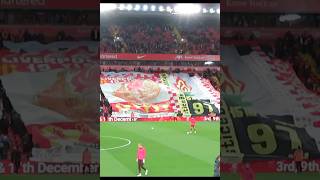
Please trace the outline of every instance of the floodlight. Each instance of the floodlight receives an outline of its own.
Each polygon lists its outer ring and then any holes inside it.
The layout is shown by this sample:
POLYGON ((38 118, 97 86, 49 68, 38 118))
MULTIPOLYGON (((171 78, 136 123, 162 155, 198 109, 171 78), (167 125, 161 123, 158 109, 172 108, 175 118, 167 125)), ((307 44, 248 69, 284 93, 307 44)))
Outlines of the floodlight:
POLYGON ((148 5, 143 5, 143 11, 147 11, 148 9, 148 5))
POLYGON ((156 10, 156 6, 154 5, 151 6, 151 11, 155 11, 156 10))
POLYGON ((161 12, 165 10, 163 6, 159 6, 159 11, 161 12))
POLYGON ((203 64, 208 65, 210 65, 214 63, 211 61, 207 61, 203 64))
POLYGON ((195 14, 200 12, 201 10, 201 6, 198 4, 192 4, 184 3, 182 4, 177 4, 174 8, 175 13, 180 14, 195 14))
POLYGON ((103 12, 111 11, 116 9, 117 7, 117 5, 113 3, 101 3, 100 6, 100 11, 103 12))
POLYGON ((133 6, 130 4, 127 5, 127 9, 128 11, 132 10, 133 6))
POLYGON ((136 5, 135 6, 134 10, 137 11, 141 10, 140 9, 140 5, 138 4, 136 5))
POLYGON ((215 13, 215 10, 212 8, 210 8, 209 11, 211 13, 215 13))
POLYGON ((203 13, 207 13, 209 11, 205 8, 203 8, 203 13))
POLYGON ((119 6, 119 10, 124 10, 125 9, 125 5, 124 4, 120 4, 119 6))

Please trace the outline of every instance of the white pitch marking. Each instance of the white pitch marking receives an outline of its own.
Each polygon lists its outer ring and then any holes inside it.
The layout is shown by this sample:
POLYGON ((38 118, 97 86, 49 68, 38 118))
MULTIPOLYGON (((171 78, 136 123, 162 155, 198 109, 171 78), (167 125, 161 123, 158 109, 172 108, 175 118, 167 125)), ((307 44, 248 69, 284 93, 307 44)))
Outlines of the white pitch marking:
POLYGON ((127 144, 115 147, 103 149, 100 149, 101 151, 110 150, 121 148, 125 147, 131 144, 131 141, 128 139, 118 137, 108 136, 100 136, 103 137, 107 137, 111 138, 124 140, 128 142, 127 144))

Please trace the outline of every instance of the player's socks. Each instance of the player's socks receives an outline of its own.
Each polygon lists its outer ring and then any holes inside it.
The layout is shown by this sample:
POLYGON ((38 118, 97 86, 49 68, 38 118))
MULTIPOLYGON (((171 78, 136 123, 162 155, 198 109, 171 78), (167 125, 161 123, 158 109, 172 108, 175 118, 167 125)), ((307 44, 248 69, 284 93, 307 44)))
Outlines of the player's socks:
POLYGON ((148 170, 146 168, 145 175, 149 174, 148 173, 148 170))

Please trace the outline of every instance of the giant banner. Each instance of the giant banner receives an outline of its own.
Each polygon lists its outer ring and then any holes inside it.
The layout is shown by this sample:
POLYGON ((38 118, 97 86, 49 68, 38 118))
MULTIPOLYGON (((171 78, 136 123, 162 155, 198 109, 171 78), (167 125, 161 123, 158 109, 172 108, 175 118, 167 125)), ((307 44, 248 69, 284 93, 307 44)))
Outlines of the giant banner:
POLYGON ((315 140, 319 139, 313 128, 307 128, 296 125, 292 115, 271 115, 265 116, 252 112, 242 104, 234 104, 236 96, 223 102, 222 108, 224 112, 224 116, 228 119, 221 119, 221 135, 222 139, 221 141, 222 151, 231 156, 237 156, 241 157, 241 160, 249 161, 260 160, 279 160, 290 159, 289 155, 293 153, 293 149, 300 147, 303 147, 304 152, 307 153, 309 158, 320 158, 319 143, 315 140))
POLYGON ((143 119, 162 118, 167 117, 172 119, 177 116, 177 113, 181 113, 183 117, 188 117, 192 116, 196 117, 201 116, 207 116, 211 113, 219 114, 219 109, 220 93, 214 89, 208 80, 196 75, 192 77, 185 73, 175 73, 171 74, 165 73, 151 73, 129 72, 102 72, 101 77, 101 87, 102 91, 111 104, 113 111, 111 119, 118 117, 136 118, 135 120, 143 119))
MULTIPOLYGON (((89 42, 83 43, 61 42, 44 45, 37 42, 16 43, 4 42, 7 50, 2 51, 0 69, 0 76, 5 94, 8 98, 13 108, 20 116, 22 121, 28 132, 32 137, 33 146, 32 150, 31 157, 27 159, 25 154, 22 154, 22 165, 19 171, 21 173, 82 173, 82 153, 87 147, 92 155, 92 163, 93 173, 98 173, 99 153, 99 134, 98 115, 97 111, 99 98, 98 94, 99 74, 99 65, 95 55, 98 49, 94 49, 95 44, 89 42)), ((0 163, 0 173, 11 173, 13 167, 9 160, 9 156, 6 156, 0 163)), ((9 132, 7 135, 11 143, 16 135, 11 126, 6 128, 9 132)), ((0 106, 2 111, 3 106, 0 106)), ((1 117, 4 117, 1 112, 1 117)))
POLYGON ((223 156, 222 171, 228 172, 232 171, 232 166, 240 162, 250 162, 250 165, 255 172, 288 172, 293 171, 292 154, 295 148, 301 147, 305 153, 304 171, 316 171, 316 167, 320 156, 320 149, 318 128, 314 126, 313 122, 318 119, 317 111, 318 97, 306 89, 296 76, 291 66, 287 63, 277 59, 271 59, 258 48, 254 48, 256 52, 246 52, 240 48, 236 49, 230 46, 223 46, 222 53, 226 54, 225 61, 221 85, 223 99, 221 103, 221 149, 223 156))

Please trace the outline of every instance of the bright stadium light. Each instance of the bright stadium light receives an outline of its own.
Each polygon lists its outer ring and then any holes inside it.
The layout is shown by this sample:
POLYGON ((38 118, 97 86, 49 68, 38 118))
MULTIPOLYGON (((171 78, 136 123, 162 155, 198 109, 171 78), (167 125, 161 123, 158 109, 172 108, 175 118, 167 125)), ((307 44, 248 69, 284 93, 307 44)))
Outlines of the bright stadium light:
POLYGON ((141 10, 140 9, 140 5, 138 4, 136 5, 135 6, 134 10, 137 11, 141 10))
POLYGON ((217 14, 220 14, 220 10, 219 7, 216 11, 217 14))
POLYGON ((111 11, 116 9, 117 7, 117 5, 113 3, 101 3, 100 6, 100 11, 103 12, 111 11))
POLYGON ((143 11, 147 11, 148 9, 148 5, 143 5, 143 11))
POLYGON ((211 13, 215 13, 215 10, 212 8, 210 8, 209 11, 211 13))
POLYGON ((201 9, 201 6, 198 4, 190 4, 184 3, 182 4, 177 4, 174 8, 175 13, 180 14, 193 14, 200 13, 201 9))
POLYGON ((166 9, 166 11, 171 13, 173 9, 169 6, 167 6, 166 9))
POLYGON ((156 10, 156 6, 154 5, 151 6, 151 11, 155 11, 156 10))
POLYGON ((279 21, 282 22, 289 21, 293 21, 297 20, 301 18, 301 16, 297 14, 285 14, 287 15, 282 15, 279 17, 279 21))
POLYGON ((161 12, 165 10, 163 6, 159 6, 159 11, 161 12))
POLYGON ((203 64, 208 65, 210 65, 214 63, 211 61, 207 61, 203 64))
POLYGON ((205 8, 203 8, 203 13, 207 13, 209 11, 205 8))
POLYGON ((133 6, 130 4, 127 5, 127 9, 128 11, 132 10, 133 6))
POLYGON ((125 5, 124 4, 120 4, 119 6, 119 10, 124 10, 125 9, 125 5))

